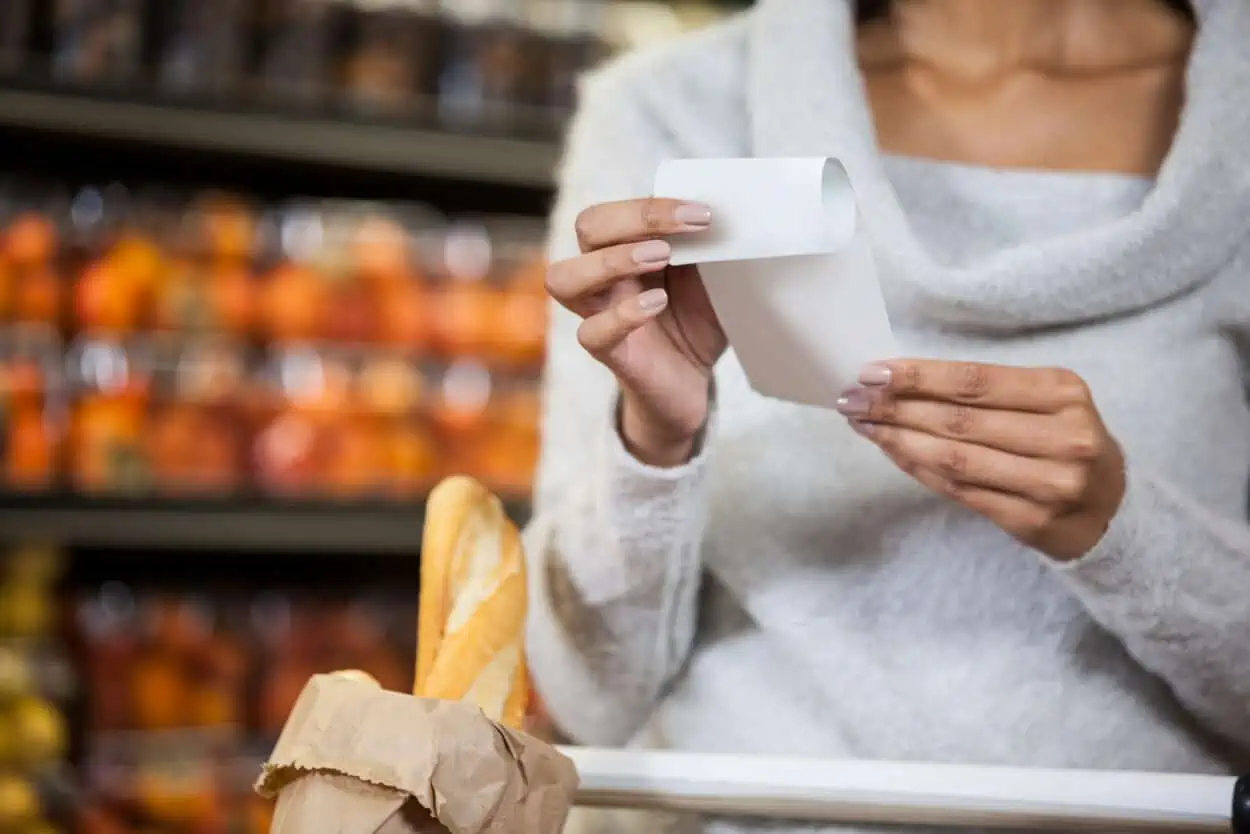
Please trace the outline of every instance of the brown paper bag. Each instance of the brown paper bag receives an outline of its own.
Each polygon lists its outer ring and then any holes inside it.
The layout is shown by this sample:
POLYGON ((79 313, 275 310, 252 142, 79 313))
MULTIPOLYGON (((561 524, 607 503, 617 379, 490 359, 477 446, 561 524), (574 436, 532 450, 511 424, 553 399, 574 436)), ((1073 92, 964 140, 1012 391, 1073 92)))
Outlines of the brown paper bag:
POLYGON ((560 834, 579 780, 572 762, 548 744, 490 721, 478 708, 466 704, 422 699, 338 676, 317 675, 306 684, 257 783, 257 793, 278 799, 271 834, 524 834, 560 834))

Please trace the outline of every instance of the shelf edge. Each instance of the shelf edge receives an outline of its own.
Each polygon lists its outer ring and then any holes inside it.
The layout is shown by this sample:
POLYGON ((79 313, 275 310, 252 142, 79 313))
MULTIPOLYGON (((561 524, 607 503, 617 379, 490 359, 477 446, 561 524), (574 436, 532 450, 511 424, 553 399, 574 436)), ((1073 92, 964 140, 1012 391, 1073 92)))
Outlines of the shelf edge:
MULTIPOLYGON (((312 553, 416 556, 420 550, 424 519, 422 507, 334 510, 303 508, 150 508, 140 505, 130 508, 111 506, 91 509, 50 507, 0 506, 0 542, 48 542, 66 546, 253 553, 312 553)), ((528 513, 521 503, 508 504, 509 515, 518 523, 524 523, 528 513)))
POLYGON ((403 174, 431 176, 542 189, 551 189, 559 150, 557 142, 453 133, 415 127, 356 124, 324 118, 199 110, 184 106, 108 100, 76 95, 0 89, 0 126, 92 136, 103 139, 152 144, 185 149, 240 154, 403 174))

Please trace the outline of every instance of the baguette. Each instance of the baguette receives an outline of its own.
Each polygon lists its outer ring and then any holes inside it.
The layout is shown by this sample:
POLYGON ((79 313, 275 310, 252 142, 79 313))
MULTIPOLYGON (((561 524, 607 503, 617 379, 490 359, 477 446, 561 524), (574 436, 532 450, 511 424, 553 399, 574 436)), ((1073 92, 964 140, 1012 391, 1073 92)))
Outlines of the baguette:
POLYGON ((526 603, 526 575, 519 533, 496 496, 472 478, 457 476, 442 481, 428 497, 422 547, 416 667, 413 694, 425 698, 465 701, 475 704, 491 719, 515 729, 521 729, 530 697, 523 650, 526 603))

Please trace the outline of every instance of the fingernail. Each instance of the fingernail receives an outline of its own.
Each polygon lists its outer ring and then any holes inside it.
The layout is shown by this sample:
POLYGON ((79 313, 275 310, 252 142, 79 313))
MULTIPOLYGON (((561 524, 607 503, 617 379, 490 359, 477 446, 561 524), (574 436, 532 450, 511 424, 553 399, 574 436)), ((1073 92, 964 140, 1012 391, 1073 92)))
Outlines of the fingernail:
POLYGON ((705 206, 691 203, 681 205, 676 208, 674 216, 677 221, 689 227, 703 228, 709 226, 711 222, 711 210, 705 206))
POLYGON ((640 308, 647 314, 653 314, 663 310, 668 305, 668 299, 667 292, 659 287, 642 292, 637 298, 637 302, 640 308))
POLYGON ((863 367, 859 375, 858 380, 861 384, 871 386, 884 386, 889 384, 891 380, 891 369, 887 366, 877 363, 870 363, 863 367))
POLYGON ((671 256, 671 247, 668 242, 660 240, 643 242, 632 249, 631 256, 634 262, 639 265, 654 265, 666 263, 671 256))
POLYGON ((859 416, 866 415, 871 409, 871 399, 867 392, 858 389, 845 392, 836 402, 836 409, 845 416, 859 416))
POLYGON ((856 433, 866 437, 872 436, 876 428, 873 424, 857 420, 850 420, 849 425, 856 433))

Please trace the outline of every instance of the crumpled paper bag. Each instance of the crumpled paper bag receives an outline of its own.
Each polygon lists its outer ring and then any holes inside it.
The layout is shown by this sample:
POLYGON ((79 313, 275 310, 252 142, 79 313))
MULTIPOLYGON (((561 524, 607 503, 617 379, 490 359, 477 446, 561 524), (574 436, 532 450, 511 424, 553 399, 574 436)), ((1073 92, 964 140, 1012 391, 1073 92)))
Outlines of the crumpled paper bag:
POLYGON ((476 706, 418 698, 340 676, 317 675, 306 684, 255 787, 260 795, 278 798, 270 834, 560 834, 579 784, 573 762, 548 744, 490 721, 476 706))

